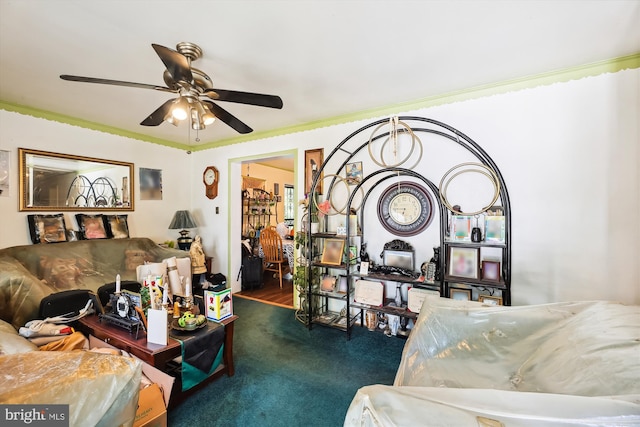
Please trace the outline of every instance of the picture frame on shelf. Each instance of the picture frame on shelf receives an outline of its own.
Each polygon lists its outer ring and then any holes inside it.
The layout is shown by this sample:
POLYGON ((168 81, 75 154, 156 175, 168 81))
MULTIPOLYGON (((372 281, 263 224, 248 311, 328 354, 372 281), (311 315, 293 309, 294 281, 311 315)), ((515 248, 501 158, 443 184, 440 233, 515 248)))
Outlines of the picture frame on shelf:
POLYGON ((311 188, 314 178, 319 173, 321 174, 317 183, 316 190, 316 194, 323 194, 322 188, 323 174, 319 172, 323 161, 323 148, 318 148, 320 149, 305 150, 305 193, 308 194, 311 192, 311 188))
POLYGON ((356 162, 352 163, 348 163, 345 167, 345 172, 346 180, 347 184, 352 185, 356 185, 362 181, 363 173, 363 169, 362 162, 356 162))
POLYGON ((341 239, 329 239, 331 238, 325 240, 321 258, 321 263, 329 265, 341 265, 342 261, 345 242, 341 239))
POLYGON ((338 293, 345 294, 348 292, 348 284, 347 277, 341 274, 338 278, 336 289, 338 293))
POLYGON ((320 286, 321 291, 328 292, 333 292, 335 289, 336 281, 336 277, 334 276, 328 275, 324 275, 321 282, 321 288, 320 286))
POLYGON ((448 270, 448 274, 453 277, 473 279, 478 279, 479 273, 478 257, 479 252, 477 248, 472 248, 452 246, 449 250, 448 270))
POLYGON ((505 243, 505 216, 486 216, 485 221, 485 241, 492 242, 505 243))
POLYGON ((481 263, 481 279, 487 281, 495 282, 497 283, 501 281, 500 262, 495 261, 483 260, 481 263))
POLYGON ((449 298, 454 300, 465 301, 471 301, 472 299, 471 289, 453 287, 449 287, 449 298))
POLYGON ((381 307, 383 305, 384 295, 384 286, 382 282, 365 280, 360 279, 355 281, 354 302, 368 305, 381 307))
POLYGON ((364 261, 360 263, 360 267, 359 271, 361 275, 368 275, 369 267, 369 261, 365 262, 364 261))
POLYGON ((502 264, 503 253, 503 249, 499 247, 481 246, 480 249, 480 264, 483 261, 493 261, 498 262, 502 264))
POLYGON ((471 237, 472 219, 474 217, 463 215, 452 215, 452 231, 451 235, 453 241, 471 241, 471 237))
POLYGON ((489 295, 481 295, 478 297, 478 301, 488 305, 499 306, 503 305, 503 301, 502 297, 493 296, 489 295))
POLYGON ((406 250, 396 250, 384 249, 383 252, 383 265, 387 266, 391 266, 401 268, 413 271, 415 266, 414 257, 414 251, 406 250))

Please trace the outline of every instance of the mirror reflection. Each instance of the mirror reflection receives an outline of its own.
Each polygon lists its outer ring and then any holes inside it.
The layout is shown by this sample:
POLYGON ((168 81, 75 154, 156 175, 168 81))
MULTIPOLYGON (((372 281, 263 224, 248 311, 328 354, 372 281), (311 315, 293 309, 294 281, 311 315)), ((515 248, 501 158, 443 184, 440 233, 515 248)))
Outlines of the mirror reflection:
POLYGON ((19 148, 20 196, 20 211, 89 211, 93 210, 108 211, 114 210, 133 211, 133 163, 123 162, 41 151, 19 148))

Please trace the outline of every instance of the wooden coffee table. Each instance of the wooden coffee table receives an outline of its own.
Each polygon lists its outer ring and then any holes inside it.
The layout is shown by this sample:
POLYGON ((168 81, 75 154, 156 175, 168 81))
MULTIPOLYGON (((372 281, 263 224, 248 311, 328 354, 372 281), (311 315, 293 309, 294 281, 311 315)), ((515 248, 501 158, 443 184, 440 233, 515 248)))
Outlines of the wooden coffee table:
MULTIPOLYGON (((82 317, 78 322, 76 328, 87 336, 92 335, 108 344, 132 354, 143 361, 166 373, 169 369, 168 363, 182 354, 181 343, 169 336, 167 346, 147 342, 146 333, 141 331, 136 339, 134 334, 103 321, 96 315, 82 317)), ((224 341, 223 362, 207 380, 191 389, 186 393, 181 393, 174 387, 176 394, 172 392, 171 401, 172 406, 204 384, 214 380, 225 374, 230 377, 234 375, 233 346, 234 323, 238 316, 234 315, 220 322, 225 327, 224 341)))

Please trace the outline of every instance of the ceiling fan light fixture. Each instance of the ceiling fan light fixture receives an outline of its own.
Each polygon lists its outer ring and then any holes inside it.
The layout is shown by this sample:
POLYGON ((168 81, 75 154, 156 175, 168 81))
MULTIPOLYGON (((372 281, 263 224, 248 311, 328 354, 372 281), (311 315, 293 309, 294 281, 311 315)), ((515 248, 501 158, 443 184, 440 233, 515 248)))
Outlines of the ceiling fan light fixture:
POLYGON ((177 127, 179 124, 179 120, 175 119, 172 114, 169 114, 165 120, 167 122, 177 127))
POLYGON ((177 99, 172 108, 171 113, 174 119, 181 121, 187 118, 190 107, 188 101, 182 96, 177 99))
POLYGON ((207 126, 213 124, 215 120, 215 117, 211 112, 208 107, 201 102, 198 102, 197 106, 199 115, 204 125, 207 126))
POLYGON ((212 125, 215 121, 215 116, 212 114, 208 112, 206 112, 202 117, 204 125, 209 126, 207 125, 212 125))

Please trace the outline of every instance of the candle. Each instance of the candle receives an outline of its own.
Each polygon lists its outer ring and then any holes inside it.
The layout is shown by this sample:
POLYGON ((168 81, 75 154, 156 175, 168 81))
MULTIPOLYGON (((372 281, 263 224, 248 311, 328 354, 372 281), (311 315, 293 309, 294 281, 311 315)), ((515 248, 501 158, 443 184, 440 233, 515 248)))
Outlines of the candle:
POLYGON ((162 301, 163 307, 167 307, 166 306, 168 303, 168 287, 165 285, 163 292, 163 299, 162 301))
POLYGON ((150 288, 151 288, 151 277, 150 273, 147 277, 146 286, 150 288))
POLYGON ((191 288, 191 281, 189 277, 187 277, 185 281, 185 296, 190 298, 192 289, 191 288))
POLYGON ((115 289, 115 293, 118 294, 121 292, 121 281, 120 274, 117 274, 116 276, 115 289))

